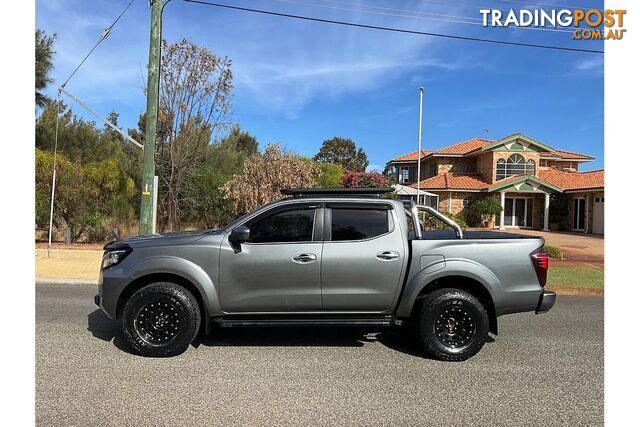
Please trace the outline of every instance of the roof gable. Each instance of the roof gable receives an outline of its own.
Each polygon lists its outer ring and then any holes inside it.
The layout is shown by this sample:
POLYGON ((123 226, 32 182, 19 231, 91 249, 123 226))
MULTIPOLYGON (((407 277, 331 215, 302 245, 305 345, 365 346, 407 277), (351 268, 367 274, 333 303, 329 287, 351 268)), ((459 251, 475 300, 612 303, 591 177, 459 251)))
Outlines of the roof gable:
POLYGON ((562 192, 564 189, 545 180, 539 179, 532 175, 518 175, 497 182, 490 187, 488 191, 496 191, 501 190, 503 191, 511 188, 518 192, 544 192, 540 187, 544 187, 557 192, 562 192))
POLYGON ((549 152, 555 151, 554 148, 532 138, 520 133, 517 133, 512 135, 505 137, 483 147, 482 146, 482 151, 496 150, 515 151, 526 151, 549 152))

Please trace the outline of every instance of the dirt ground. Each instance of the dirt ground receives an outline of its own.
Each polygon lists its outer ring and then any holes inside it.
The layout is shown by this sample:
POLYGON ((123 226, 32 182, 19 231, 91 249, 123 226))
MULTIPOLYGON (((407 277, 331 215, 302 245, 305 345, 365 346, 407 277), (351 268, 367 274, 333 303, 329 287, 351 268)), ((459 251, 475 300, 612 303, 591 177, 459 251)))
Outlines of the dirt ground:
POLYGON ((36 279, 40 280, 47 279, 71 279, 92 281, 97 283, 103 250, 52 249, 51 257, 49 258, 47 253, 47 249, 36 248, 35 253, 36 279))

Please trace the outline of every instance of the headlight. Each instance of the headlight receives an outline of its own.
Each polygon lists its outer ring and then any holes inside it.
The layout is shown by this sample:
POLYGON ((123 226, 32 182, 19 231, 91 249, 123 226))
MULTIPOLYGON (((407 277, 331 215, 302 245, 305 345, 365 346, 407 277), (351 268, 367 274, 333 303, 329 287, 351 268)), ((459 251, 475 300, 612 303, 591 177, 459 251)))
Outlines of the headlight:
POLYGON ((108 268, 118 264, 131 252, 131 249, 124 249, 122 250, 105 251, 103 256, 102 263, 102 269, 108 268))

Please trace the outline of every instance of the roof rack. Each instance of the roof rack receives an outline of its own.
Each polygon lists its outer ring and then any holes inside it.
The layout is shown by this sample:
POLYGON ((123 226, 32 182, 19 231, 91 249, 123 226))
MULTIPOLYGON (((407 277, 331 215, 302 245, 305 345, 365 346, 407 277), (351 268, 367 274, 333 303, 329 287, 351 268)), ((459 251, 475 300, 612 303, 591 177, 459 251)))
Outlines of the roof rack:
POLYGON ((293 188, 281 189, 281 194, 295 198, 306 197, 323 196, 346 197, 380 197, 388 193, 394 192, 395 188, 385 188, 293 188))

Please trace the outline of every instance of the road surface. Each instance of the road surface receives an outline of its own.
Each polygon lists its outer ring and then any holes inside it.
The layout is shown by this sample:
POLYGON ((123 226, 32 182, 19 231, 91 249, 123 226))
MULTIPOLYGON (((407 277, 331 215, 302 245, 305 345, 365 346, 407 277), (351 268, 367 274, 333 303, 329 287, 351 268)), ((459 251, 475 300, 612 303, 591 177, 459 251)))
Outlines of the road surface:
POLYGON ((213 335, 198 342, 181 356, 167 359, 144 358, 129 353, 117 323, 108 319, 92 302, 97 289, 84 285, 36 285, 36 416, 38 425, 224 425, 235 424, 378 425, 599 425, 603 424, 603 297, 559 297, 555 308, 545 315, 521 314, 499 318, 499 336, 472 359, 461 363, 447 363, 422 358, 405 335, 347 328, 286 328, 214 329, 213 335))

